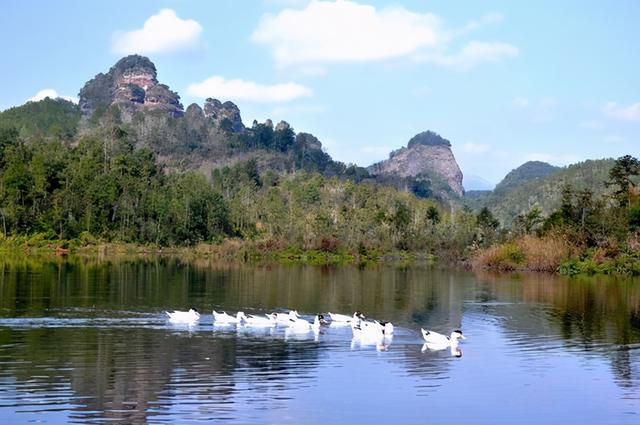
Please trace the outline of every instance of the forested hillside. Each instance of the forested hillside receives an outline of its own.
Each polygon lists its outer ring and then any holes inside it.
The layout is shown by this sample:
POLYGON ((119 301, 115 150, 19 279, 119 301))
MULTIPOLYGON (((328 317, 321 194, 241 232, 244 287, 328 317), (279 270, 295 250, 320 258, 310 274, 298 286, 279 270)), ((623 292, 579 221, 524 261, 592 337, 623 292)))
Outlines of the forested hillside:
POLYGON ((545 178, 547 176, 559 170, 560 168, 541 161, 529 161, 508 173, 502 181, 498 183, 494 189, 494 192, 499 193, 504 193, 521 185, 545 178))
POLYGON ((0 113, 0 126, 5 128, 10 127, 16 128, 25 139, 51 137, 63 140, 71 140, 77 133, 81 116, 78 106, 71 102, 61 99, 54 99, 46 98, 38 102, 28 102, 21 106, 8 109, 0 113))
POLYGON ((610 192, 606 184, 609 178, 609 172, 614 163, 613 158, 604 160, 590 160, 560 168, 541 163, 528 163, 531 167, 521 167, 511 172, 501 183, 497 185, 495 190, 469 199, 469 205, 473 205, 477 209, 488 207, 504 227, 509 228, 518 216, 524 215, 534 209, 538 209, 543 216, 550 213, 560 205, 563 187, 568 184, 577 190, 589 189, 594 195, 598 197, 610 192))
POLYGON ((122 128, 114 127, 103 133, 82 136, 75 145, 59 140, 42 140, 25 143, 14 128, 2 128, 0 135, 0 192, 3 239, 23 235, 78 245, 95 243, 99 240, 162 245, 192 245, 202 242, 215 243, 227 238, 258 242, 271 249, 317 250, 367 255, 403 250, 460 258, 477 238, 481 229, 474 215, 464 211, 448 213, 433 201, 419 199, 409 193, 372 183, 358 183, 350 179, 329 178, 317 173, 298 171, 294 173, 260 172, 254 160, 215 169, 208 178, 199 172, 169 172, 157 160, 149 149, 136 147, 122 128))

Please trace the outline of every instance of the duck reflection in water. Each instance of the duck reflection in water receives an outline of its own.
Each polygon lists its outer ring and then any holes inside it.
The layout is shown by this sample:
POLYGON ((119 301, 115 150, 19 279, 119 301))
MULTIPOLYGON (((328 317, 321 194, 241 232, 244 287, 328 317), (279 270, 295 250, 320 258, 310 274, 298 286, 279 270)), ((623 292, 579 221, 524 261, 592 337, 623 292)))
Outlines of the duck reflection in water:
MULTIPOLYGON (((421 350, 423 353, 427 351, 442 351, 442 350, 447 348, 448 347, 435 346, 431 344, 427 343, 424 343, 421 350)), ((450 350, 451 356, 459 358, 463 356, 463 350, 458 346, 449 346, 450 350)))
POLYGON ((351 350, 369 348, 367 347, 375 346, 377 351, 387 351, 391 345, 393 339, 392 335, 381 337, 370 337, 359 335, 354 335, 351 342, 351 350))

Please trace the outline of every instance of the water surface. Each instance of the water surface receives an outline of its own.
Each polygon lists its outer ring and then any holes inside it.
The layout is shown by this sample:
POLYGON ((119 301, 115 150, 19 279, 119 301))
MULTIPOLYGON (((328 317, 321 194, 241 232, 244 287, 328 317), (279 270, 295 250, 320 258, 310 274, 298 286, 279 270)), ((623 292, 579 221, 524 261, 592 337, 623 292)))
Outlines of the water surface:
POLYGON ((627 279, 566 279, 545 275, 486 275, 429 269, 381 267, 375 269, 221 265, 161 258, 146 260, 85 262, 78 260, 50 262, 32 260, 0 262, 0 423, 189 423, 276 424, 381 423, 537 423, 636 424, 640 422, 640 282, 627 279), (382 344, 353 340, 350 328, 328 326, 318 335, 292 333, 284 328, 258 329, 213 326, 211 309, 260 313, 294 308, 311 318, 317 312, 351 313, 358 308, 369 317, 393 321, 396 329, 393 339, 382 344), (462 353, 423 350, 420 327, 447 333, 460 327, 468 338, 461 346, 462 353), (196 326, 177 326, 167 322, 164 310, 183 309, 196 306, 204 316, 196 326))

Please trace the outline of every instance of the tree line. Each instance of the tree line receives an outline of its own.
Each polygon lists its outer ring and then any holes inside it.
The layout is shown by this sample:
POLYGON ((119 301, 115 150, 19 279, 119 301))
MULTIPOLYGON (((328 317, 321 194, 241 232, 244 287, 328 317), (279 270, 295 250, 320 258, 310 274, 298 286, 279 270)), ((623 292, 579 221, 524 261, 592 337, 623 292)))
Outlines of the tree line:
MULTIPOLYGON (((198 172, 169 172, 160 165, 151 150, 137 147, 126 127, 104 126, 71 141, 57 138, 31 138, 26 143, 15 128, 5 126, 0 129, 0 215, 3 237, 37 235, 46 240, 93 242, 109 241, 168 246, 214 243, 230 238, 263 243, 267 246, 373 255, 397 250, 418 251, 450 258, 462 257, 468 248, 484 238, 482 226, 475 214, 467 209, 450 209, 433 200, 417 198, 410 190, 404 191, 379 183, 349 177, 348 173, 331 177, 312 171, 280 172, 260 171, 254 159, 212 170, 210 177, 198 172)), ((289 133, 286 144, 292 141, 289 133)))

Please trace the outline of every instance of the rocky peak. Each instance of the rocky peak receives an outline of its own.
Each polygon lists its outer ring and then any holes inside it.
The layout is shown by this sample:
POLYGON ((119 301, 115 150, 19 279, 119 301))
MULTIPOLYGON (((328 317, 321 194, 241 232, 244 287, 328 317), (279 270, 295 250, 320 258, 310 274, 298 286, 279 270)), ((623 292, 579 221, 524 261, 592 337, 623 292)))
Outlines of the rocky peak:
POLYGON ((141 109, 160 110, 165 111, 170 115, 175 117, 183 115, 183 108, 179 100, 179 96, 165 85, 159 83, 157 79, 157 72, 155 66, 148 58, 137 55, 132 55, 119 60, 106 74, 100 73, 86 83, 79 93, 79 103, 82 113, 87 116, 92 115, 99 106, 107 107, 111 105, 118 105, 122 111, 124 119, 130 118, 133 113, 141 109))
POLYGON ((412 137, 409 141, 407 147, 411 148, 417 145, 432 146, 446 146, 450 147, 451 145, 450 141, 442 137, 438 134, 432 131, 426 131, 418 134, 412 137))
POLYGON ((174 117, 183 116, 183 107, 179 100, 180 98, 176 92, 171 91, 167 85, 162 84, 158 84, 147 89, 143 106, 150 110, 157 110, 164 111, 168 114, 174 117))
POLYGON ((290 127, 289 123, 286 123, 288 122, 282 120, 276 125, 275 130, 276 131, 283 131, 289 129, 290 127))
POLYGON ((296 135, 296 143, 308 149, 318 150, 322 150, 322 145, 318 138, 311 134, 302 132, 296 135))
POLYGON ((387 160, 375 164, 368 168, 371 174, 388 174, 403 177, 416 177, 422 175, 434 175, 443 180, 449 185, 453 192, 460 196, 464 194, 462 183, 463 176, 451 150, 451 143, 434 132, 426 131, 411 138, 407 146, 392 152, 387 160))
POLYGON ((211 118, 218 127, 222 127, 225 126, 225 120, 228 121, 229 129, 235 132, 241 132, 246 128, 242 122, 239 108, 233 102, 227 101, 223 103, 217 99, 208 98, 205 102, 204 109, 205 118, 211 118))
POLYGON ((198 104, 194 103, 191 103, 187 108, 185 112, 185 117, 197 119, 204 118, 204 114, 203 110, 198 104))

